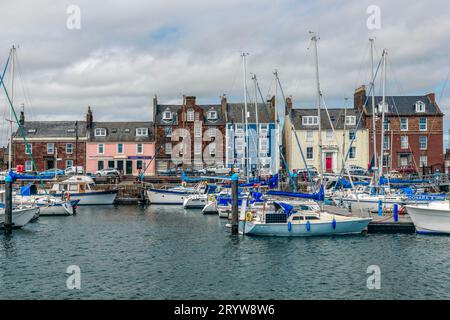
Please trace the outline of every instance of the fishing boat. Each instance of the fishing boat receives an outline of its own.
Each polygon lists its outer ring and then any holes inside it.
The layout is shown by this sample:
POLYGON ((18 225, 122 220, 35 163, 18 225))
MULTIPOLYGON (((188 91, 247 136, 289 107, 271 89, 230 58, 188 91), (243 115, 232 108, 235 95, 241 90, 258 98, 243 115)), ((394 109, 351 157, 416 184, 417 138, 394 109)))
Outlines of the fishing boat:
POLYGON ((151 188, 147 189, 147 194, 150 204, 171 205, 183 205, 184 201, 189 196, 195 194, 205 194, 207 188, 205 184, 202 183, 193 188, 191 187, 179 186, 177 187, 164 189, 160 188, 151 188))
POLYGON ((118 193, 118 189, 106 190, 99 189, 95 187, 95 182, 91 177, 79 175, 80 176, 73 176, 68 179, 61 182, 54 183, 49 192, 55 197, 65 197, 70 200, 79 200, 79 205, 85 206, 86 205, 112 205, 118 193))
POLYGON ((417 233, 424 234, 450 234, 450 201, 434 201, 426 204, 406 205, 407 211, 411 218, 415 226, 417 233))

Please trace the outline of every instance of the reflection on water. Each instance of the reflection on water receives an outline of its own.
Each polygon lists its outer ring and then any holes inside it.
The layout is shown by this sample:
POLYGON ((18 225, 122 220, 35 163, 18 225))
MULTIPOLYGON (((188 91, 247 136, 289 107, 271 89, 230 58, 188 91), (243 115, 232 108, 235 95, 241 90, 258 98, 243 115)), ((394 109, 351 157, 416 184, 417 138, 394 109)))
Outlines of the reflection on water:
POLYGON ((145 208, 136 206, 102 207, 80 207, 78 215, 71 217, 45 217, 8 237, 0 234, 0 299, 236 299, 372 299, 450 298, 449 237, 432 237, 416 235, 359 235, 340 237, 296 238, 265 238, 232 236, 224 225, 228 222, 213 215, 202 215, 199 210, 185 210, 174 207, 154 206, 145 208), (81 270, 81 290, 67 290, 66 285, 68 265, 78 265, 81 270), (381 290, 369 290, 366 286, 368 275, 366 271, 369 265, 378 265, 381 269, 381 290))

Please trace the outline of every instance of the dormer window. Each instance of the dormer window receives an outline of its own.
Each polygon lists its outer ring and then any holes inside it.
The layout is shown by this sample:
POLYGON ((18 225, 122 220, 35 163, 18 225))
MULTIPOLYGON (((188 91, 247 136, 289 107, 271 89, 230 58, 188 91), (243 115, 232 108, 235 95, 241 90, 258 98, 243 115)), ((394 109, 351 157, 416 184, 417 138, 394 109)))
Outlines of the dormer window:
POLYGON ((28 129, 28 131, 27 132, 31 134, 32 133, 36 133, 36 129, 28 129))
POLYGON ((194 120, 195 115, 194 114, 194 110, 192 109, 188 109, 187 114, 187 121, 189 122, 193 122, 194 120))
POLYGON ((318 123, 318 116, 305 116, 303 117, 302 118, 302 124, 305 125, 317 125, 318 123))
POLYGON ((213 110, 209 111, 207 116, 208 118, 208 120, 216 120, 218 119, 218 115, 217 111, 213 110))
MULTIPOLYGON (((382 113, 383 112, 382 103, 379 103, 378 106, 378 113, 382 113)), ((388 105, 385 101, 384 108, 384 112, 388 112, 388 105)))
POLYGON ((117 128, 112 128, 111 131, 111 133, 117 133, 117 128))
POLYGON ((73 128, 69 128, 68 130, 67 128, 67 133, 75 133, 75 129, 73 128))
POLYGON ((139 136, 137 137, 142 136, 140 137, 144 136, 148 136, 148 128, 137 128, 136 131, 136 136, 139 136))
POLYGON ((348 125, 356 125, 356 116, 346 116, 345 120, 345 124, 348 125))
POLYGON ((106 129, 104 128, 96 128, 95 131, 95 136, 106 136, 106 129))
POLYGON ((124 133, 130 133, 130 129, 129 128, 125 128, 124 131, 124 133))
POLYGON ((417 113, 425 112, 425 103, 421 101, 417 101, 415 105, 415 109, 417 113))
POLYGON ((163 114, 163 120, 172 120, 172 112, 170 111, 164 111, 163 114))

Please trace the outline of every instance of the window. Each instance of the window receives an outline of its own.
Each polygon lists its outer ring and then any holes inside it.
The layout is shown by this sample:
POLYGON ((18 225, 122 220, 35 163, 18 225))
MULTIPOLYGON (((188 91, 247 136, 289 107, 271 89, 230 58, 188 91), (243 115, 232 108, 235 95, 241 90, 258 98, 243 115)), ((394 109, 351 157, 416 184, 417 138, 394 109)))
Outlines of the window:
POLYGON ((165 146, 165 151, 166 155, 170 155, 172 152, 172 144, 170 143, 166 143, 165 146))
POLYGON ((73 167, 73 160, 66 160, 66 169, 69 168, 73 167))
POLYGON ((401 136, 401 149, 407 149, 409 147, 408 140, 408 136, 401 136))
POLYGON ((47 154, 54 154, 54 143, 47 143, 47 154))
POLYGON ((306 159, 308 160, 312 160, 314 158, 313 155, 313 147, 307 147, 306 150, 306 159))
POLYGON ((99 168, 96 170, 103 170, 104 168, 104 162, 103 160, 99 160, 97 164, 97 168, 99 168))
POLYGON ((356 146, 355 148, 354 146, 350 148, 349 153, 349 159, 356 159, 356 146))
POLYGON ((385 131, 389 131, 390 129, 390 124, 389 120, 385 120, 384 125, 384 129, 385 131))
POLYGON ((329 130, 327 130, 326 133, 326 139, 328 140, 332 140, 333 138, 333 131, 329 130))
POLYGON ((202 136, 202 128, 200 123, 195 123, 194 128, 194 137, 199 138, 202 136))
POLYGON ((138 170, 142 170, 143 168, 143 164, 142 160, 137 160, 136 163, 136 169, 138 170))
POLYGON ((120 143, 118 144, 117 145, 117 153, 122 154, 123 152, 123 145, 124 144, 120 143))
POLYGON ((195 143, 194 146, 194 153, 197 154, 201 154, 201 151, 202 147, 201 143, 195 143))
POLYGON ((28 149, 26 143, 24 146, 25 150, 25 154, 30 155, 32 154, 32 144, 30 143, 28 143, 28 149))
POLYGON ((260 141, 260 150, 263 151, 268 151, 269 147, 269 140, 266 138, 261 138, 260 141))
POLYGON ((172 112, 170 111, 164 111, 163 114, 163 120, 172 120, 172 112))
POLYGON ((427 148, 427 137, 425 136, 420 136, 419 139, 419 146, 420 150, 426 150, 427 148))
POLYGON ((213 110, 208 112, 208 116, 207 116, 209 120, 216 120, 218 119, 218 115, 217 111, 213 110))
POLYGON ((408 160, 408 156, 406 155, 401 155, 400 158, 400 166, 404 167, 408 166, 409 162, 408 160))
POLYGON ((307 132, 306 130, 306 141, 313 141, 313 132, 312 130, 308 130, 307 132))
POLYGON ((148 136, 148 128, 137 128, 136 131, 136 136, 139 136, 137 137, 142 136, 140 137, 144 136, 148 136))
POLYGON ((114 160, 108 160, 108 168, 115 168, 115 165, 114 160))
POLYGON ((385 136, 383 142, 383 149, 385 150, 389 150, 390 148, 390 138, 389 136, 385 136))
POLYGON ((130 129, 129 128, 125 128, 124 131, 124 133, 130 133, 130 129))
POLYGON ((32 163, 32 161, 25 161, 25 171, 30 172, 31 172, 33 168, 32 163))
POLYGON ((188 109, 187 114, 187 121, 192 122, 194 121, 194 110, 192 109, 188 109))
POLYGON ((36 133, 36 129, 28 129, 28 131, 27 132, 31 134, 32 133, 36 133))
POLYGON ((348 125, 356 125, 356 116, 346 116, 345 120, 345 124, 348 125))
POLYGON ((171 137, 172 133, 172 127, 165 127, 165 133, 166 137, 171 137))
POLYGON ((95 131, 95 136, 106 136, 106 129, 104 128, 96 128, 95 131))
MULTIPOLYGON (((378 112, 381 113, 383 112, 382 103, 379 103, 378 106, 378 112)), ((388 109, 388 105, 386 101, 384 104, 384 111, 385 113, 389 112, 388 109)))
POLYGON ((400 130, 403 131, 407 131, 408 129, 408 118, 401 118, 400 121, 400 130))
POLYGON ((424 167, 428 166, 427 165, 427 156, 425 155, 421 155, 420 158, 420 162, 419 166, 424 167))
POLYGON ((351 130, 349 132, 349 139, 350 141, 356 139, 356 132, 357 131, 351 130))
POLYGON ((136 150, 137 154, 142 154, 143 152, 143 144, 137 144, 137 152, 136 150))
POLYGON ((388 155, 383 155, 383 167, 387 167, 389 164, 390 156, 388 155))
POLYGON ((73 146, 72 143, 67 143, 66 146, 66 154, 72 154, 73 150, 73 146))
POLYGON ((318 123, 318 116, 304 116, 302 119, 302 124, 305 125, 317 125, 318 123))
POLYGON ((427 129, 427 118, 423 117, 419 119, 419 130, 422 131, 426 131, 427 129))
POLYGON ((68 130, 67 128, 67 133, 75 133, 75 129, 73 128, 69 128, 68 130))
POLYGON ((98 154, 103 154, 104 152, 104 144, 98 144, 98 154))
POLYGON ((417 101, 415 105, 416 112, 418 113, 425 112, 425 104, 421 101, 417 101))

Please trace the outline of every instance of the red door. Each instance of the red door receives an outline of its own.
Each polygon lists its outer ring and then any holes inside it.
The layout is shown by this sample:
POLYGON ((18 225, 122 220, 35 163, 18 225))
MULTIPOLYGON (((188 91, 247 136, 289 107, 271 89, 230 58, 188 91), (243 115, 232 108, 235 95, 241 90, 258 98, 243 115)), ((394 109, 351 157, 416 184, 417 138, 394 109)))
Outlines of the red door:
POLYGON ((326 172, 332 172, 332 156, 326 156, 326 172))

